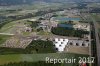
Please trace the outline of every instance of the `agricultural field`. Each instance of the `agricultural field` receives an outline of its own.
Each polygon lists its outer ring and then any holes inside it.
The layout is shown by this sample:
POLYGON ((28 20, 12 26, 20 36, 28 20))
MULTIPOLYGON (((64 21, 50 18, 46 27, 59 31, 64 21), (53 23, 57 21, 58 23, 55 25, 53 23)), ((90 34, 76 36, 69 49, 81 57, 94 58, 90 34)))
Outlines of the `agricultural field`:
POLYGON ((100 20, 100 14, 98 13, 92 13, 92 16, 99 24, 100 20))
POLYGON ((0 45, 5 42, 5 41, 11 37, 12 36, 6 35, 0 35, 0 45))
POLYGON ((100 7, 100 3, 91 3, 87 5, 87 7, 91 7, 98 8, 99 5, 100 7))
POLYGON ((97 26, 99 27, 98 31, 99 29, 99 34, 100 32, 100 13, 93 13, 92 16, 97 22, 98 25, 97 26))
MULTIPOLYGON (((45 61, 46 57, 59 59, 68 58, 72 58, 72 57, 77 59, 76 63, 74 64, 75 63, 71 64, 67 64, 69 66, 74 66, 72 65, 77 66, 78 64, 79 58, 77 57, 88 57, 88 55, 72 54, 70 53, 65 54, 67 53, 60 54, 58 53, 51 53, 47 54, 22 54, 8 55, 0 55, 0 65, 9 63, 10 62, 15 63, 27 61, 25 62, 32 62, 45 61)), ((66 65, 66 63, 64 64, 66 65)))
POLYGON ((25 20, 20 20, 16 21, 13 21, 8 23, 3 26, 0 30, 1 33, 14 33, 18 26, 30 25, 30 23, 29 23, 25 20))

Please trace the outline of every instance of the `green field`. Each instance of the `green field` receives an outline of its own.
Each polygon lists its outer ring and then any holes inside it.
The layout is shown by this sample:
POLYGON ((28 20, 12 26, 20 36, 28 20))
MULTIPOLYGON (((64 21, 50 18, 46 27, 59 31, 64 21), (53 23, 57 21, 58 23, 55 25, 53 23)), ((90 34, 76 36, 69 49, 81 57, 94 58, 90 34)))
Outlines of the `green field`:
POLYGON ((90 7, 99 8, 100 4, 100 3, 91 3, 86 6, 90 7))
POLYGON ((69 59, 73 57, 73 58, 77 59, 76 63, 74 64, 67 64, 70 66, 74 66, 72 65, 76 66, 78 63, 77 62, 79 61, 78 57, 88 57, 88 55, 72 54, 68 53, 64 54, 63 52, 62 54, 58 53, 50 53, 46 54, 21 54, 7 55, 0 55, 0 65, 5 64, 10 62, 14 63, 15 62, 25 62, 23 61, 31 62, 44 61, 45 61, 46 56, 47 57, 56 59, 59 58, 57 59, 63 58, 61 59, 68 58, 69 58, 69 59))
POLYGON ((100 21, 100 14, 92 13, 94 14, 91 14, 93 18, 97 21, 100 21))
POLYGON ((94 14, 91 14, 94 19, 98 22, 98 26, 99 30, 98 28, 100 34, 100 14, 92 13, 94 14))
POLYGON ((26 21, 27 19, 26 20, 22 19, 22 20, 13 21, 8 23, 3 26, 0 30, 1 33, 12 33, 16 31, 14 30, 18 29, 15 27, 21 26, 28 25, 32 24, 26 21), (19 24, 19 22, 20 22, 20 23, 19 24))
POLYGON ((4 35, 0 35, 0 44, 4 43, 7 39, 11 37, 12 36, 4 35))

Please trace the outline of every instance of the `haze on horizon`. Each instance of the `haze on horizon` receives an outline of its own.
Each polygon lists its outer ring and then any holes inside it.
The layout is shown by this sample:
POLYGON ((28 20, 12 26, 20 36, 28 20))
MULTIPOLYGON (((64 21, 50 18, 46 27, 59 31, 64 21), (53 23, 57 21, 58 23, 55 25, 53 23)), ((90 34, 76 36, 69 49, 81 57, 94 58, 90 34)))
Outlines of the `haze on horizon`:
POLYGON ((51 2, 79 2, 77 3, 84 2, 100 2, 99 0, 0 0, 0 5, 11 5, 24 4, 30 4, 36 1, 51 2))

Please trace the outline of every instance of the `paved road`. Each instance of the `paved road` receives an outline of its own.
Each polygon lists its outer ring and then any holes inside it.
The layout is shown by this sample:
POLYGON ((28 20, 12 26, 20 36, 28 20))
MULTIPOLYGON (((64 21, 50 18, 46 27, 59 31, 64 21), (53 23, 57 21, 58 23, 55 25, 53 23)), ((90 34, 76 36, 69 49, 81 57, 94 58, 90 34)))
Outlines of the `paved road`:
POLYGON ((0 33, 0 35, 13 35, 15 34, 5 33, 0 33))
POLYGON ((97 58, 98 62, 98 66, 100 65, 100 41, 99 36, 98 25, 94 18, 92 17, 91 17, 93 21, 95 32, 96 42, 97 52, 97 56, 98 60, 97 58))

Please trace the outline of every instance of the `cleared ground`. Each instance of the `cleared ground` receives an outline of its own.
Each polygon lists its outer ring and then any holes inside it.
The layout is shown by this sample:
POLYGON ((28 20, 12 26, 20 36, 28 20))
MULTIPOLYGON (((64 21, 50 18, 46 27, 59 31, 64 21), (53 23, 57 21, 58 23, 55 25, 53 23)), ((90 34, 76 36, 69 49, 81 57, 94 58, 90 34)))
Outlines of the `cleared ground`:
POLYGON ((69 46, 65 48, 65 52, 73 53, 80 54, 84 54, 89 55, 89 47, 81 47, 73 46, 69 46), (67 52, 67 50, 68 50, 68 51, 67 52))

